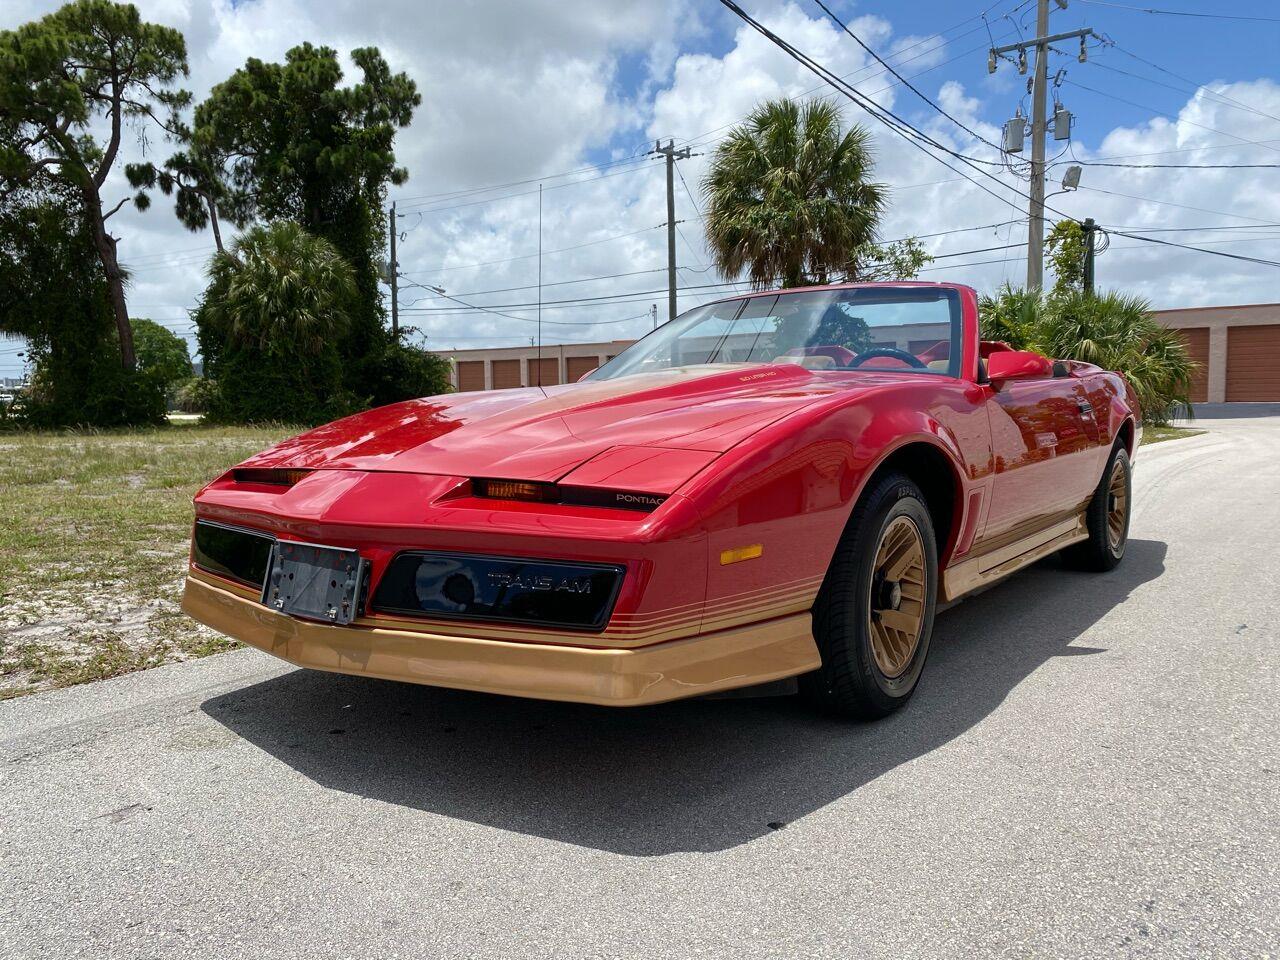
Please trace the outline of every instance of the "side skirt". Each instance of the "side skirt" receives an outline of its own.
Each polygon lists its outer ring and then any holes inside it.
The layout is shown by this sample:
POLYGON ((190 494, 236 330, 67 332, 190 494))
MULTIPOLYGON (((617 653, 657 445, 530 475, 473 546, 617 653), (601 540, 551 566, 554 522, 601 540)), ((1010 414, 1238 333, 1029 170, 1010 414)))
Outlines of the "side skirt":
POLYGON ((1088 539, 1085 515, 1083 511, 1076 515, 1008 544, 975 557, 967 558, 953 565, 945 571, 942 578, 941 601, 950 602, 976 590, 989 586, 1001 579, 1063 548, 1088 539))

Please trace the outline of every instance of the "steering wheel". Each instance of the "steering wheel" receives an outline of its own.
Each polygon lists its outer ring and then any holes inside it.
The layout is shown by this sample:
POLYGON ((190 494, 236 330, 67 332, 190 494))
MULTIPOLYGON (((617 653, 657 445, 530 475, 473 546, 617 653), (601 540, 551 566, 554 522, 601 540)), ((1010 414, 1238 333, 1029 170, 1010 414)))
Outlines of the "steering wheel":
POLYGON ((860 353, 848 363, 850 369, 859 367, 866 361, 879 357, 885 357, 900 360, 914 368, 927 369, 927 364, 914 355, 906 351, 894 348, 882 347, 876 347, 860 353))

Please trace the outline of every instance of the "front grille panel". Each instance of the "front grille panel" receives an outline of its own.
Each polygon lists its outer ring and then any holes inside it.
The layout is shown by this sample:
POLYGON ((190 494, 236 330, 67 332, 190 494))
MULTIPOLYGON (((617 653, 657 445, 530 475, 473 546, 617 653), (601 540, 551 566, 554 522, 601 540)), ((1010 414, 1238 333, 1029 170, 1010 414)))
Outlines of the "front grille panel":
POLYGON ((535 626, 600 631, 606 626, 625 570, 622 566, 434 552, 405 552, 394 558, 379 582, 371 606, 374 611, 406 616, 524 623, 535 626))
POLYGON ((207 571, 260 589, 265 580, 273 537, 263 534, 198 519, 194 527, 192 559, 196 566, 207 571))

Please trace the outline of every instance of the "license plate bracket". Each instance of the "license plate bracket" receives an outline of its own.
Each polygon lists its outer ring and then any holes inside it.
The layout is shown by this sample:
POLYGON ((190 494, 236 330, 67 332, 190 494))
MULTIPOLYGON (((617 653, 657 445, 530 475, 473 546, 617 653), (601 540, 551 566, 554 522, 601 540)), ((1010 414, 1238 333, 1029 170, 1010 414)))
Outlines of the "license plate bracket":
POLYGON ((354 549, 288 541, 277 541, 272 547, 261 601, 271 609, 294 617, 339 625, 349 624, 359 613, 369 563, 354 549))

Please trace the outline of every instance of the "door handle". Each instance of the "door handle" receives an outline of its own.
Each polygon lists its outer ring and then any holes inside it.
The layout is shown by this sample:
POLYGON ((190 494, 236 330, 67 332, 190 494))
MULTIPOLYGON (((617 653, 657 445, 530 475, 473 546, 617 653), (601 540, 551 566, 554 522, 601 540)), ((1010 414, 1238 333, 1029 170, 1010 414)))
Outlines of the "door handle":
POLYGON ((1077 403, 1079 412, 1083 415, 1092 415, 1093 411, 1093 407, 1090 402, 1081 400, 1077 403))

